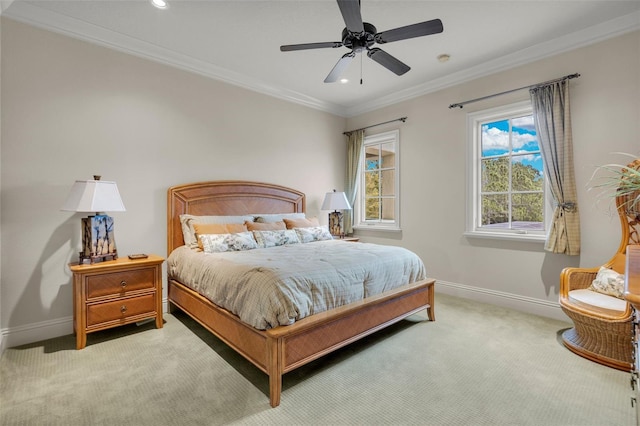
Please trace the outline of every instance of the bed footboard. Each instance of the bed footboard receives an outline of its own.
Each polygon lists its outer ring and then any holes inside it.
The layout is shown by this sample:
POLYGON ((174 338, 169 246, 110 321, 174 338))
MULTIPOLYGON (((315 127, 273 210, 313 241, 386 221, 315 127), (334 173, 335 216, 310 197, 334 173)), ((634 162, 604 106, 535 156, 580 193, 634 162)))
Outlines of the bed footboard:
POLYGON ((270 403, 273 408, 279 405, 282 388, 282 375, 420 311, 426 309, 429 320, 435 321, 434 304, 435 279, 428 279, 400 287, 394 290, 303 319, 290 326, 283 326, 264 331, 258 330, 241 322, 238 317, 212 303, 192 290, 173 280, 169 280, 169 301, 180 308, 240 354, 269 376, 270 403))

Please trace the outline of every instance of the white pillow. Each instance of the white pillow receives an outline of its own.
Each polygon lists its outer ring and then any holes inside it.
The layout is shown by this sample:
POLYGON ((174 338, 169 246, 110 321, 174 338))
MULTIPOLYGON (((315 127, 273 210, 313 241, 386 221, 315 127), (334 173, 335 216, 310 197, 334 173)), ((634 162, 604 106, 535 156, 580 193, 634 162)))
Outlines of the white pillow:
POLYGON ((285 218, 290 219, 301 219, 306 217, 304 213, 284 213, 282 214, 252 214, 256 219, 252 221, 264 223, 278 222, 281 221, 285 218))
POLYGON ((598 272, 596 277, 589 288, 589 290, 623 299, 624 285, 624 275, 620 274, 613 270, 603 267, 601 267, 598 272))
POLYGON ((180 216, 180 220, 183 234, 183 238, 186 246, 192 248, 198 248, 198 240, 192 224, 228 224, 235 223, 244 224, 245 220, 253 221, 253 215, 231 216, 199 216, 187 214, 184 214, 180 216))
POLYGON ((243 233, 227 234, 208 234, 200 235, 199 239, 201 242, 205 253, 211 253, 233 251, 241 251, 254 249, 258 247, 254 238, 252 232, 241 232, 243 233))
POLYGON ((334 239, 333 238, 329 231, 327 226, 318 226, 320 227, 293 228, 296 232, 301 243, 305 243, 317 241, 328 240, 334 239))
POLYGON ((253 231, 254 236, 259 248, 265 248, 300 243, 297 234, 294 230, 267 230, 265 231, 253 231))

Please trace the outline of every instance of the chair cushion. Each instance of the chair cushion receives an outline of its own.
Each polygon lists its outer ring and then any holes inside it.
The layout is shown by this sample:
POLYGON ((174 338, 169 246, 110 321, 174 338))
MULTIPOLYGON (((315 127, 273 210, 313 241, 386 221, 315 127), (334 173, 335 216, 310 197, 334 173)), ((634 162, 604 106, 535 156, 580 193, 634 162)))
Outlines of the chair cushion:
POLYGON ((591 308, 596 312, 600 312, 612 315, 618 315, 624 313, 627 308, 627 301, 586 289, 571 290, 568 295, 570 301, 575 304, 587 309, 591 308))

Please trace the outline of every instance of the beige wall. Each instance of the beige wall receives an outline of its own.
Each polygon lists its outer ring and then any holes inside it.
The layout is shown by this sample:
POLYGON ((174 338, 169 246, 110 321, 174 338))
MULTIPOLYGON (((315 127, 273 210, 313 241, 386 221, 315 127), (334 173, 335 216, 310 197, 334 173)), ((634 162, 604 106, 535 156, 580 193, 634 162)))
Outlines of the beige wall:
POLYGON ((1 234, 0 329, 11 345, 71 332, 71 277, 65 264, 75 259, 80 244, 79 223, 82 215, 59 211, 73 181, 97 174, 117 182, 128 211, 114 214, 119 252, 150 252, 166 255, 166 188, 174 184, 217 179, 259 180, 295 187, 308 194, 307 210, 326 224, 326 212, 318 211, 325 191, 342 186, 344 157, 343 131, 408 115, 408 122, 373 128, 376 133, 399 127, 401 139, 402 234, 362 234, 365 241, 402 245, 417 252, 424 260, 430 275, 438 279, 437 290, 551 315, 561 315, 557 303, 558 274, 563 267, 577 265, 593 266, 605 261, 619 243, 619 225, 585 188, 596 165, 619 159, 611 151, 638 152, 640 127, 640 33, 630 34, 410 100, 347 120, 168 67, 7 20, 2 21, 1 163, 1 234), (584 254, 576 258, 545 253, 540 244, 471 239, 463 236, 465 220, 466 113, 527 98, 526 91, 453 110, 447 105, 576 72, 583 75, 572 84, 573 127, 584 254))
POLYGON ((609 259, 620 243, 620 227, 617 217, 611 217, 606 204, 597 204, 595 191, 587 191, 588 182, 597 165, 610 162, 628 162, 628 158, 610 154, 617 151, 640 154, 640 33, 636 32, 463 84, 349 119, 347 128, 356 128, 408 115, 407 123, 372 129, 374 133, 396 127, 400 129, 402 236, 380 234, 367 237, 370 241, 402 245, 417 252, 425 262, 429 274, 439 280, 438 291, 461 295, 543 313, 557 312, 558 276, 562 268, 568 266, 596 266, 609 259), (541 244, 465 238, 466 134, 466 113, 513 102, 528 99, 528 91, 523 91, 466 106, 462 109, 448 110, 448 105, 567 75, 577 72, 583 76, 571 81, 571 99, 577 184, 582 234, 582 255, 577 257, 546 253, 541 244))
POLYGON ((76 258, 80 243, 80 214, 59 211, 75 179, 91 179, 93 173, 117 182, 127 211, 113 214, 119 253, 147 252, 166 255, 166 189, 172 185, 206 180, 229 179, 255 180, 295 187, 307 194, 307 211, 327 223, 326 214, 318 209, 326 192, 342 185, 344 173, 344 141, 345 119, 222 83, 196 75, 5 19, 2 23, 2 128, 1 199, 2 259, 0 328, 9 336, 9 344, 22 343, 16 335, 27 336, 31 327, 50 328, 49 334, 70 333, 72 310, 71 276, 65 265, 76 258))

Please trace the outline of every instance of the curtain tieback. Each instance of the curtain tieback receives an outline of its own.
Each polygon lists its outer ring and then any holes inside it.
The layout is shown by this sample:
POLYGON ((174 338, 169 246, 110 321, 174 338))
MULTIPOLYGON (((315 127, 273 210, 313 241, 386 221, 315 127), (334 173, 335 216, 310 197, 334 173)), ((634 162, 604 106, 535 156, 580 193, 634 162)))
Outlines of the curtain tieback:
POLYGON ((558 203, 558 205, 557 206, 566 212, 574 212, 577 210, 577 206, 575 202, 566 202, 564 203, 558 203))

